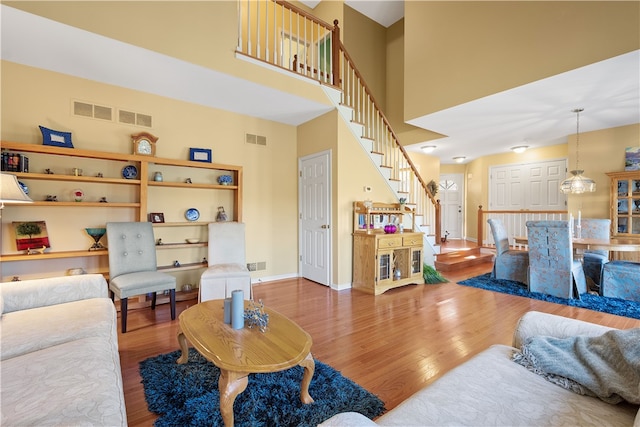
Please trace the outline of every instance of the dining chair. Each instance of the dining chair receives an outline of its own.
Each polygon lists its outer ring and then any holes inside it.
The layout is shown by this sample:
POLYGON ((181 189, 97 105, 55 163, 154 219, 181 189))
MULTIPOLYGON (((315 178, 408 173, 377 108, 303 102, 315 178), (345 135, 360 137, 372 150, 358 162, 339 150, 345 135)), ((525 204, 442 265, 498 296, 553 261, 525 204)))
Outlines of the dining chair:
POLYGON ((605 297, 610 297, 633 301, 640 302, 640 263, 631 261, 619 260, 614 260, 604 265, 601 286, 601 295, 605 297))
POLYGON ((502 221, 496 218, 492 218, 487 221, 489 223, 492 233, 496 248, 496 252, 493 269, 491 275, 492 278, 517 281, 525 284, 529 283, 528 282, 529 252, 522 250, 515 250, 510 248, 507 232, 502 221))
POLYGON ((542 293, 566 299, 575 298, 580 299, 580 295, 587 292, 586 280, 581 262, 573 259, 573 247, 569 221, 526 221, 528 238, 529 256, 529 291, 542 293))
MULTIPOLYGON (((592 280, 597 290, 599 289, 604 266, 609 260, 609 252, 605 250, 584 250, 583 255, 583 266, 586 277, 592 280)), ((592 239, 609 239, 610 233, 611 219, 587 218, 583 218, 580 222, 581 237, 592 239)), ((576 231, 575 235, 577 236, 577 222, 576 225, 576 231)))
POLYGON ((171 319, 174 320, 176 315, 176 278, 171 275, 157 271, 156 251, 154 234, 151 222, 112 222, 106 224, 106 231, 108 242, 109 274, 109 289, 112 301, 118 296, 121 306, 121 331, 125 334, 127 326, 128 297, 152 293, 151 309, 155 310, 157 293, 169 290, 170 300, 171 319))
POLYGON ((208 268, 202 273, 199 288, 199 302, 208 300, 230 298, 233 290, 243 290, 244 299, 252 299, 251 277, 245 261, 245 224, 237 222, 216 222, 208 224, 208 268))

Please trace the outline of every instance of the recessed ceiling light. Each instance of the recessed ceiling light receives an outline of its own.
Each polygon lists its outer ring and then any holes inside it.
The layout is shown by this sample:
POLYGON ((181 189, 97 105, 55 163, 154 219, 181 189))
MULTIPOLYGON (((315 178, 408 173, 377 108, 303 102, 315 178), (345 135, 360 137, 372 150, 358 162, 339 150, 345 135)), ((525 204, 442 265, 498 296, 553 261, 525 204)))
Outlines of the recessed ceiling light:
POLYGON ((458 157, 453 157, 453 160, 458 163, 462 163, 466 158, 465 156, 456 156, 458 157))
POLYGON ((429 153, 433 152, 436 148, 436 146, 434 145, 428 145, 426 146, 422 146, 421 149, 424 153, 429 153))
POLYGON ((515 146, 510 149, 516 153, 522 153, 526 151, 526 150, 530 147, 526 145, 523 145, 519 146, 515 146))

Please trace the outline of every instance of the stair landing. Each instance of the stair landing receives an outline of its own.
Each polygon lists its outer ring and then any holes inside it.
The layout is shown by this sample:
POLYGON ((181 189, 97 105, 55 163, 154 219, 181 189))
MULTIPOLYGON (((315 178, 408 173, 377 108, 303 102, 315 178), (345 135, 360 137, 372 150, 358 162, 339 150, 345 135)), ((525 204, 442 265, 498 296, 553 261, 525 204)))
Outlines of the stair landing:
POLYGON ((434 265, 437 270, 442 272, 451 271, 483 263, 488 263, 493 262, 494 255, 491 253, 483 253, 480 247, 474 247, 472 248, 463 248, 441 253, 435 255, 434 265))

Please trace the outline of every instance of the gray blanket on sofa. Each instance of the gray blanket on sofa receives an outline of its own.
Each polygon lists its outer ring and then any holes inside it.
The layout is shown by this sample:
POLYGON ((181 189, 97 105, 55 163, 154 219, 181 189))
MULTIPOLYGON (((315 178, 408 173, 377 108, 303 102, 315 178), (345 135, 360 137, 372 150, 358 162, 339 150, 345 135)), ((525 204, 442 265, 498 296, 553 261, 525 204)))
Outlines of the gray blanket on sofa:
POLYGON ((558 338, 543 336, 536 336, 527 340, 520 351, 515 353, 512 359, 536 374, 542 375, 549 381, 580 394, 595 396, 609 403, 618 403, 624 400, 634 404, 640 404, 640 328, 624 330, 612 330, 595 337, 578 336, 566 338, 558 338))

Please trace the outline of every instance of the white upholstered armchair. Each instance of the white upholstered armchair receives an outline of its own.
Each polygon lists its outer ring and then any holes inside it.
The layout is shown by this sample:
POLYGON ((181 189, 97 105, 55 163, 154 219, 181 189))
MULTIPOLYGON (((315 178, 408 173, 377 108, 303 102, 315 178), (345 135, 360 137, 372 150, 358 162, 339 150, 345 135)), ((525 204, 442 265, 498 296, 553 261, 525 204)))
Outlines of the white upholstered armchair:
POLYGON ((208 267, 201 276, 199 288, 199 302, 215 299, 222 299, 231 297, 231 292, 238 289, 243 290, 245 299, 251 299, 252 295, 251 278, 245 259, 245 224, 237 222, 217 222, 208 224, 209 231, 208 252, 208 267))

